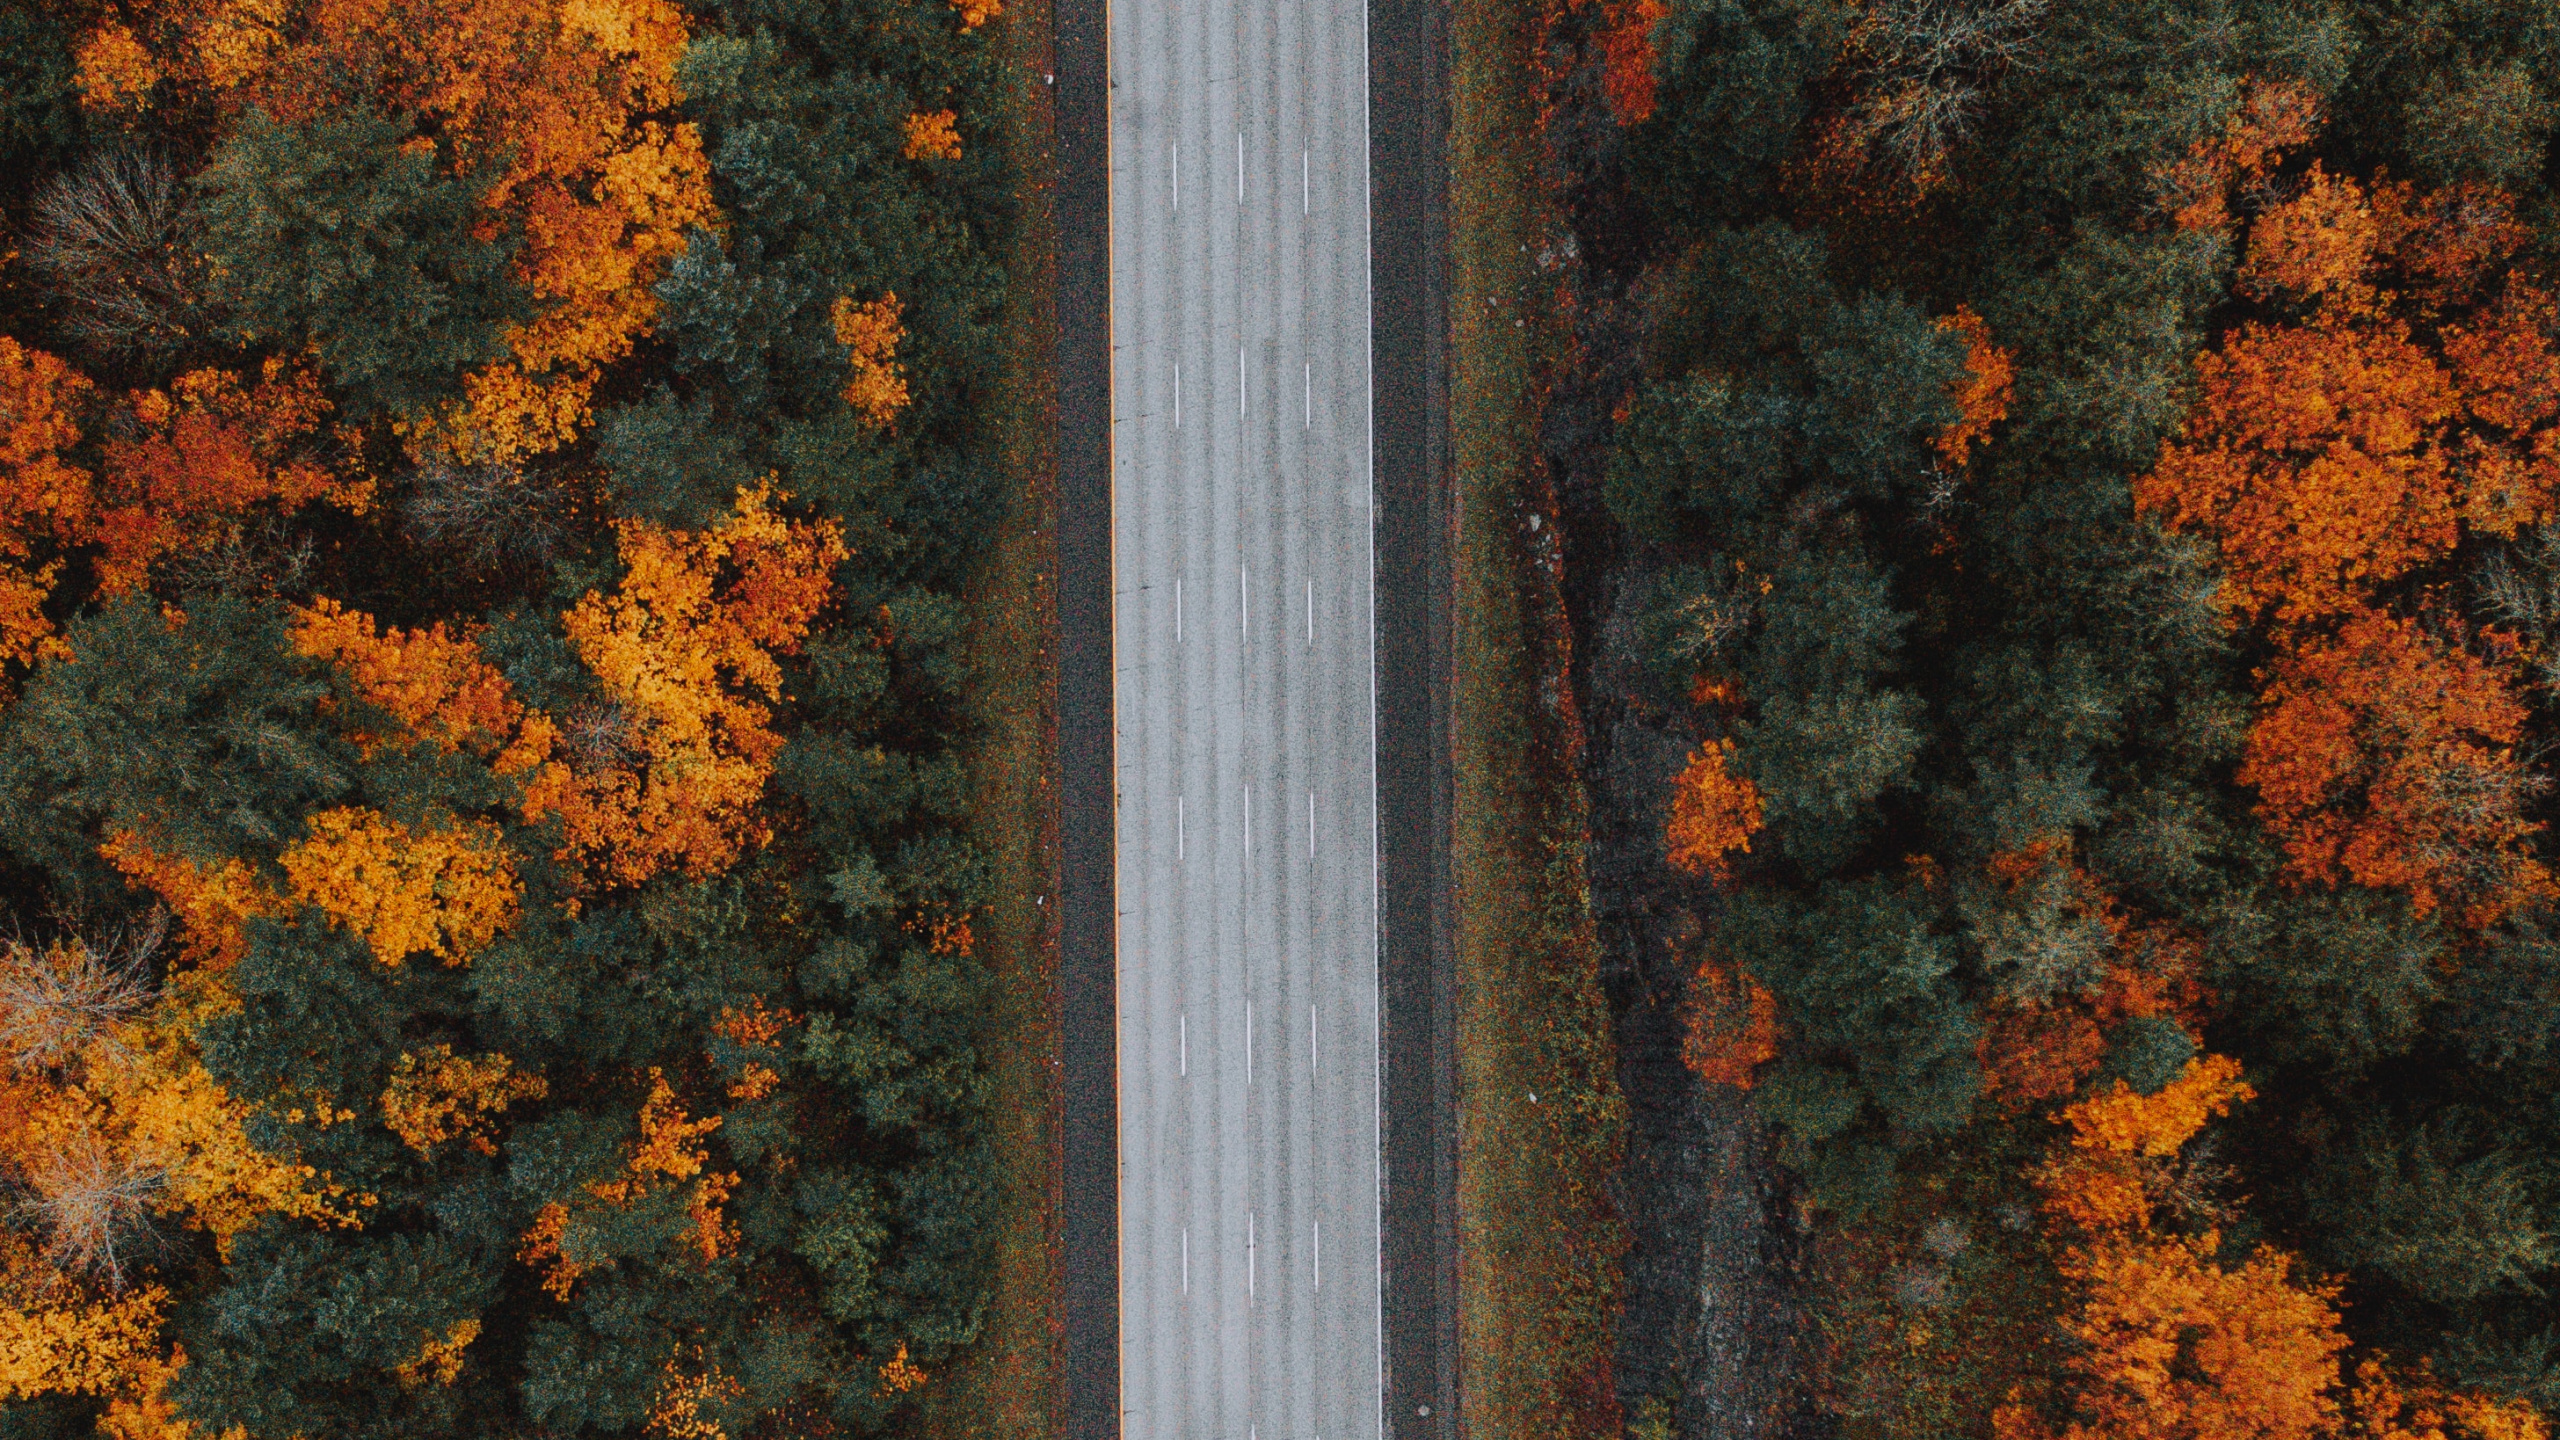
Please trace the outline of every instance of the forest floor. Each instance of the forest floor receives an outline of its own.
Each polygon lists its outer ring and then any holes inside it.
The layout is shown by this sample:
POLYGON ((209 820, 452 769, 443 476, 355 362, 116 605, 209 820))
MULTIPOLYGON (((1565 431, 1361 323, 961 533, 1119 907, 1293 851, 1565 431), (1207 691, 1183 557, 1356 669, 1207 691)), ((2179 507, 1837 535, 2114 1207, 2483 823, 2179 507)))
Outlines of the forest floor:
MULTIPOLYGON (((1055 394, 1046 345, 1013 348, 994 411, 1005 504, 970 590, 977 732, 971 753, 972 837, 989 863, 995 901, 978 932, 992 983, 985 1036, 999 1193, 989 1236, 994 1271, 981 1338, 928 1387, 921 1417, 927 1440, 1044 1440, 1060 1431, 1056 1358, 1060 1323, 1055 1246, 1059 1169, 1058 1021, 1055 1009, 1057 854, 1054 755, 1055 556, 1055 394)), ((1056 334, 1051 204, 1052 108, 1049 7, 1044 0, 1023 0, 1008 8, 1005 39, 1011 77, 1003 116, 1022 208, 1005 264, 1012 281, 1002 329, 1025 336, 1056 334)))
POLYGON ((1456 785, 1452 863, 1457 886, 1459 1155, 1459 1318, 1465 1431, 1480 1440, 1616 1435, 1620 1427, 1609 1379, 1618 1228, 1602 1189, 1621 1127, 1582 875, 1583 814, 1562 602, 1556 587, 1554 510, 1538 455, 1539 375, 1567 338, 1547 268, 1554 215, 1540 183, 1539 94, 1520 77, 1536 73, 1544 17, 1536 0, 1457 0, 1451 21, 1450 385, 1457 514, 1455 628, 1456 785))

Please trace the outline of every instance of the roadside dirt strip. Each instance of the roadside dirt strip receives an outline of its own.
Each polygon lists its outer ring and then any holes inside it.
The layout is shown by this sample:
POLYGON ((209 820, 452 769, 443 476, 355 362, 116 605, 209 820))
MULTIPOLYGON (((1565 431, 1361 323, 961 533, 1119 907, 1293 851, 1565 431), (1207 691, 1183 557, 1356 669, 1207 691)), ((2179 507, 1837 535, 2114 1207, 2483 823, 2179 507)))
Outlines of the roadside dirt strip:
POLYGON ((1446 415, 1434 374, 1442 322, 1440 20, 1431 0, 1067 0, 1057 6, 1060 510, 1065 1382, 1069 1433, 1171 1440, 1344 1440, 1454 1434, 1453 1092, 1449 1040, 1446 415))

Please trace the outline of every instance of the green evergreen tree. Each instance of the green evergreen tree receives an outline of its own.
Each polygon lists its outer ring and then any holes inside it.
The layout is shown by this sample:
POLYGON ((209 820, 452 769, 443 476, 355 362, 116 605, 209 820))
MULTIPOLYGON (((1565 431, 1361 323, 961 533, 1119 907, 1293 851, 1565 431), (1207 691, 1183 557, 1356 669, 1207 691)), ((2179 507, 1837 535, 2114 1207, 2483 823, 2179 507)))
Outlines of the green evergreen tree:
POLYGON ((214 267, 214 298, 234 310, 237 333, 252 343, 309 344, 358 413, 416 414, 457 392, 464 371, 505 353, 504 326, 530 314, 528 298, 507 271, 512 243, 477 238, 478 186, 440 171, 434 152, 411 146, 412 129, 394 117, 361 111, 286 125, 252 110, 198 179, 214 267))

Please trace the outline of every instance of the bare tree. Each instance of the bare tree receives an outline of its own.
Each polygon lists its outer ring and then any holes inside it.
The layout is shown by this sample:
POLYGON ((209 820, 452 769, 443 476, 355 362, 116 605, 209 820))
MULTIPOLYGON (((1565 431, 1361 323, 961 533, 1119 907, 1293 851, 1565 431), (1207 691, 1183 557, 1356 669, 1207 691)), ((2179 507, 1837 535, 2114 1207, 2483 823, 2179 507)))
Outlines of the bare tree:
POLYGON ((567 537, 576 499, 557 478, 542 472, 528 473, 510 464, 464 465, 440 459, 421 465, 413 475, 413 490, 404 508, 408 529, 422 542, 459 553, 468 564, 485 568, 542 563, 556 555, 567 537))
POLYGON ((1867 83, 1854 115, 1872 144, 1915 180, 1935 174, 1970 132, 1981 111, 1983 89, 2000 71, 2030 65, 2037 28, 2050 0, 1878 0, 1867 8, 1851 34, 1851 47, 1862 59, 1867 83))
POLYGON ((1745 602, 1707 588, 1678 603, 1667 613, 1671 631, 1666 638, 1667 648, 1679 658, 1703 664, 1719 659, 1729 643, 1751 624, 1754 609, 1745 602))
POLYGON ((145 922, 124 932, 112 943, 99 947, 77 937, 57 940, 41 948, 14 938, 0 942, 0 1053, 21 1068, 48 1068, 71 1063, 94 1041, 110 1036, 115 1025, 151 1000, 148 961, 167 934, 168 912, 155 909, 145 922))
POLYGON ((2491 622, 2515 631, 2535 642, 2529 648, 2536 685, 2547 695, 2560 695, 2560 653, 2554 652, 2555 630, 2560 630, 2560 532, 2547 522, 2521 534, 2511 550, 2490 554, 2473 574, 2473 586, 2481 608, 2491 622))
POLYGON ((124 1287, 126 1262, 138 1250, 155 1242, 150 1204, 166 1183, 166 1170, 140 1164, 93 1130, 83 1129, 54 1141, 30 1166, 25 1177, 29 1195, 17 1208, 45 1232, 47 1253, 63 1270, 87 1272, 113 1290, 124 1287))
POLYGON ((64 328, 101 351, 165 351, 203 335, 209 323, 201 296, 208 263, 183 185, 166 157, 149 150, 117 150, 98 154, 48 183, 36 197, 25 256, 69 309, 64 328))
POLYGON ((561 748, 572 769, 584 775, 626 767, 644 755, 644 724, 625 707, 613 702, 592 702, 579 705, 570 711, 561 727, 561 748))
POLYGON ((302 585, 316 552, 312 536, 295 528, 286 517, 266 511, 228 527, 219 542, 178 552, 162 562, 163 573, 180 593, 190 595, 221 594, 264 597, 296 591, 302 585))

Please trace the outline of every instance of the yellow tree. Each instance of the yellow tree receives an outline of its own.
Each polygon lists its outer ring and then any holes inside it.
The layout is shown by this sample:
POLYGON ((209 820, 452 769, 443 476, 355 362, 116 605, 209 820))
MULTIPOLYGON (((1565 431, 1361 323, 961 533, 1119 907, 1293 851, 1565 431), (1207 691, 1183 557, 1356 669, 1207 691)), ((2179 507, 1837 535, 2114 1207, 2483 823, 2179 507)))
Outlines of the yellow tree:
POLYGON ((2337 1357, 2346 1347, 2330 1286, 2296 1282, 2291 1257, 2262 1246, 2233 1266, 2216 1259, 2217 1237, 2157 1233, 2146 1169, 2176 1154, 2207 1122, 2253 1094, 2227 1056, 2191 1059, 2181 1076, 2150 1096, 2136 1093, 2121 1082, 2064 1110, 2070 1141, 2035 1177, 2062 1248, 2057 1267, 2078 1293, 2077 1307, 2060 1322, 2076 1343, 2051 1394, 2014 1396, 1994 1412, 1994 1434, 2004 1440, 2307 1440, 2335 1433, 2339 1418, 2337 1357))
POLYGON ((693 533, 630 520, 617 525, 625 574, 613 595, 590 591, 563 619, 568 637, 606 695, 606 706, 567 725, 567 758, 546 763, 527 788, 527 818, 559 813, 566 836, 558 857, 591 879, 634 885, 668 868, 699 876, 721 870, 768 835, 755 807, 782 741, 767 723, 782 690, 778 655, 792 652, 829 595, 833 567, 846 553, 835 523, 791 521, 773 512, 770 488, 741 492, 731 514, 709 529, 693 533))

